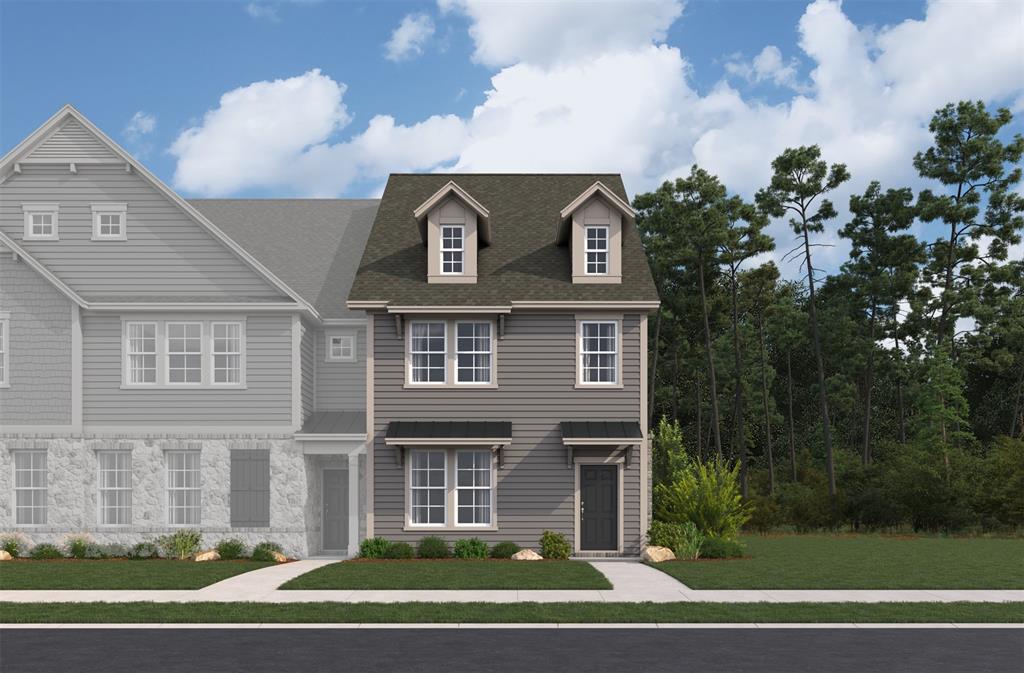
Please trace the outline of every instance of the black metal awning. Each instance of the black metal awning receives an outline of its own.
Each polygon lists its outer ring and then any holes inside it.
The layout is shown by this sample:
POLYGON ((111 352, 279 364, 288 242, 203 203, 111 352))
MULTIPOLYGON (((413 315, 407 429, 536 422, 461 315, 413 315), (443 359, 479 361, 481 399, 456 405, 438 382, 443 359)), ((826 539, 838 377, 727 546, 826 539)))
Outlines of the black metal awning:
POLYGON ((430 446, 487 446, 498 452, 500 466, 502 462, 501 449, 512 442, 511 421, 484 421, 450 420, 447 421, 393 421, 389 423, 385 436, 385 444, 395 446, 399 449, 396 457, 400 465, 404 462, 405 447, 430 446))
POLYGON ((562 442, 566 447, 567 466, 573 467, 573 446, 586 447, 605 447, 623 451, 626 465, 630 465, 633 446, 640 444, 644 438, 638 421, 561 421, 562 442))

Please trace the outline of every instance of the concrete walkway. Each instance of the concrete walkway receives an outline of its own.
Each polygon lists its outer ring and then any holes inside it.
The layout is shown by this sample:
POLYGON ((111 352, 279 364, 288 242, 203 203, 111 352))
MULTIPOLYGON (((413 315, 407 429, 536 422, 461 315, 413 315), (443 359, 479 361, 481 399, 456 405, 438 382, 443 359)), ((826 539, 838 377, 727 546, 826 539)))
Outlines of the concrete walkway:
POLYGON ((613 586, 612 590, 278 590, 279 586, 290 579, 333 562, 329 560, 303 560, 248 572, 196 590, 0 590, 0 602, 129 602, 140 601, 163 602, 255 602, 278 603, 310 602, 377 603, 420 602, 481 602, 504 603, 529 602, 605 602, 616 603, 659 602, 784 603, 793 602, 840 602, 863 603, 890 602, 1024 602, 1024 590, 692 590, 666 574, 639 562, 607 561, 591 561, 592 565, 608 577, 613 586))

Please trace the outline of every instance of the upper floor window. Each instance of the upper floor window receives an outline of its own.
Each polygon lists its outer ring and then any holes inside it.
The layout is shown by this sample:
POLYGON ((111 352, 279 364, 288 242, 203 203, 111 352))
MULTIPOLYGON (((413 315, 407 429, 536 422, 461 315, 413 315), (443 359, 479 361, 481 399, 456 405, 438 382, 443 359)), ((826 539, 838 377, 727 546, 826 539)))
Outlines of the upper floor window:
POLYGON ((124 386, 131 387, 192 386, 241 387, 245 385, 245 323, 240 321, 146 321, 125 321, 123 330, 124 338, 124 386))
POLYGON ((407 385, 429 385, 449 387, 468 386, 496 387, 495 377, 495 322, 487 320, 415 320, 407 323, 407 385))
POLYGON ((447 343, 445 322, 412 322, 410 326, 410 339, 409 344, 411 383, 446 383, 446 375, 447 343))
POLYGON ((202 384, 202 323, 166 323, 167 381, 171 384, 202 384))
POLYGON ((464 241, 465 227, 461 225, 441 225, 441 274, 462 274, 464 269, 464 256, 465 248, 464 241))
POLYGON ((212 323, 213 339, 213 384, 237 384, 241 382, 242 337, 240 323, 212 323))
POLYGON ((58 224, 59 206, 55 204, 23 204, 24 220, 24 240, 58 240, 58 224))
POLYGON ((0 387, 9 387, 9 318, 4 314, 0 314, 0 387))
POLYGON ((157 339, 156 334, 157 324, 152 322, 127 323, 126 343, 127 363, 127 383, 134 385, 156 384, 157 380, 157 339))
POLYGON ((585 230, 586 234, 586 275, 604 275, 608 273, 608 258, 609 226, 587 226, 585 230))
POLYGON ((126 240, 126 204, 92 204, 93 224, 93 240, 126 240))
POLYGON ((335 335, 328 335, 326 361, 343 362, 353 362, 356 360, 355 347, 355 334, 339 334, 335 335))
POLYGON ((47 455, 46 451, 19 450, 13 452, 14 466, 14 504, 16 525, 47 525, 47 455))
POLYGON ((458 322, 456 326, 456 365, 457 373, 456 380, 460 383, 491 383, 492 347, 491 322, 458 322))
POLYGON ((584 384, 596 384, 605 385, 618 383, 619 375, 619 365, 618 322, 612 321, 585 320, 580 322, 580 330, 579 334, 580 372, 579 383, 584 384))

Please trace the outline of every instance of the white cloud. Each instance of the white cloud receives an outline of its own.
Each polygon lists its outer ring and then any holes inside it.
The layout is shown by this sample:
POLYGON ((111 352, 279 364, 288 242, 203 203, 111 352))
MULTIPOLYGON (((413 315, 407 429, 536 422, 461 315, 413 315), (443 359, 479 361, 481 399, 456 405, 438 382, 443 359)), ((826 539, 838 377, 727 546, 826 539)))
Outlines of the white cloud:
POLYGON ((435 32, 435 26, 430 16, 424 13, 408 14, 402 20, 398 27, 393 31, 391 37, 385 45, 385 55, 388 60, 399 61, 417 56, 423 53, 425 45, 435 32))
POLYGON ((521 3, 480 0, 437 0, 442 12, 458 12, 467 16, 471 23, 469 31, 475 43, 474 61, 486 65, 499 67, 523 62, 540 65, 582 61, 605 53, 639 48, 664 39, 669 27, 682 14, 683 0, 643 0, 639 2, 531 2, 526 9, 521 3))
POLYGON ((153 131, 157 121, 155 116, 140 110, 133 115, 123 130, 123 135, 130 140, 137 140, 153 131))
POLYGON ((277 6, 269 4, 255 2, 251 2, 245 5, 245 9, 248 15, 253 18, 274 22, 278 22, 280 19, 277 6))
POLYGON ((798 91, 806 90, 805 86, 800 84, 797 79, 797 71, 798 63, 796 59, 783 61, 781 51, 775 45, 768 45, 753 59, 749 62, 741 60, 731 60, 725 63, 725 70, 730 74, 738 76, 750 82, 759 83, 766 81, 771 81, 777 86, 785 87, 798 91))

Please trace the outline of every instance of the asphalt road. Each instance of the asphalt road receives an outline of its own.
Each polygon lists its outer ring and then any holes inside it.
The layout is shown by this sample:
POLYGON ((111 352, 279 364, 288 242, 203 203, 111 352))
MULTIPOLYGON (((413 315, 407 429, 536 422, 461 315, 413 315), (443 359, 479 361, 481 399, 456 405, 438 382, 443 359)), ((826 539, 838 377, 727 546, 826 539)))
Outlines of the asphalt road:
POLYGON ((645 629, 360 629, 356 630, 296 629, 167 629, 137 630, 68 629, 64 630, 0 630, 0 670, 5 673, 73 671, 77 673, 176 672, 312 673, 321 671, 482 673, 492 671, 538 672, 577 671, 595 672, 716 671, 811 671, 871 673, 881 671, 944 673, 949 672, 1024 671, 1024 630, 962 629, 722 629, 669 630, 645 629))

